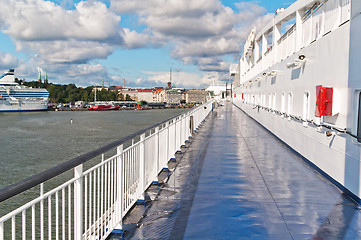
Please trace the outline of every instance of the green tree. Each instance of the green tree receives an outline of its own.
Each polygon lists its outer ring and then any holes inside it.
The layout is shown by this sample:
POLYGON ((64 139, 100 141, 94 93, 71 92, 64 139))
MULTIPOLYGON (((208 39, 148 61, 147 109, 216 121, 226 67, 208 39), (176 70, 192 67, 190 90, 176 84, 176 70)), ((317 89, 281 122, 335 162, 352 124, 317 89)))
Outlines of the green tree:
POLYGON ((86 90, 82 90, 84 91, 80 91, 82 92, 81 95, 81 101, 87 102, 89 98, 89 94, 88 93, 86 90))
MULTIPOLYGON (((94 101, 94 96, 93 87, 89 86, 84 89, 80 88, 77 88, 75 84, 60 85, 56 84, 49 83, 49 84, 40 83, 37 81, 25 82, 24 80, 23 83, 26 86, 36 88, 46 88, 49 93, 49 102, 56 103, 64 103, 80 101, 90 102, 94 101)), ((115 91, 109 91, 105 89, 100 90, 102 91, 97 91, 97 100, 102 101, 110 101, 123 100, 124 96, 115 91)), ((21 80, 17 79, 17 82, 21 83, 21 80)), ((128 95, 128 101, 130 98, 128 95)))
POLYGON ((127 93, 126 95, 126 99, 124 100, 129 101, 133 101, 133 100, 127 93))

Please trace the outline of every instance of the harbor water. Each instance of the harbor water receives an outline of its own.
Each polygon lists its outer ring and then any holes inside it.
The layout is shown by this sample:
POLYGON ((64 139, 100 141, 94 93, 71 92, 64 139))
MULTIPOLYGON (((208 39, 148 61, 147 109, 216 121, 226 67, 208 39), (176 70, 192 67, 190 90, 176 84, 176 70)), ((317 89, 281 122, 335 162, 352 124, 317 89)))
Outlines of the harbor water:
MULTIPOLYGON (((72 158, 95 149, 133 133, 137 131, 185 111, 185 109, 154 109, 156 110, 138 111, 105 111, 101 112, 85 111, 43 112, 0 113, 0 157, 1 163, 0 186, 1 188, 24 179, 42 171, 46 170, 72 158)), ((0 203, 0 216, 9 211, 9 207, 12 209, 16 206, 9 206, 7 202, 0 203)), ((32 194, 38 197, 38 189, 34 189, 32 194)), ((21 200, 28 197, 22 196, 21 200)), ((33 195, 29 192, 27 196, 33 195)))

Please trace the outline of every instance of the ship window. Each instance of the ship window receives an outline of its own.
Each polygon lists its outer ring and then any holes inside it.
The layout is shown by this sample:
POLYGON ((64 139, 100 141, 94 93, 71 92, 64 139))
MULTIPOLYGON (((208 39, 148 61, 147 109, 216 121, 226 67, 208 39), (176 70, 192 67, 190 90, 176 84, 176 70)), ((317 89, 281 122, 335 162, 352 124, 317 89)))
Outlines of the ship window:
POLYGON ((262 58, 262 38, 261 38, 257 41, 256 48, 258 45, 258 55, 255 56, 255 59, 256 61, 262 58))
POLYGON ((267 46, 267 50, 269 50, 269 47, 273 45, 273 29, 269 29, 271 30, 266 34, 267 46))
POLYGON ((276 95, 274 92, 273 97, 273 101, 272 99, 273 105, 273 109, 276 109, 276 95))
POLYGON ((272 94, 269 94, 269 101, 268 108, 271 109, 272 107, 272 94))
POLYGON ((293 97, 292 93, 289 93, 288 96, 288 106, 287 111, 288 109, 288 114, 292 114, 292 109, 293 101, 293 97))
MULTIPOLYGON (((359 94, 359 99, 358 114, 358 125, 357 132, 357 136, 361 136, 361 91, 359 94)), ((356 140, 359 142, 361 142, 361 139, 359 138, 356 140)))
POLYGON ((310 96, 309 92, 305 92, 304 94, 303 105, 303 119, 309 119, 309 100, 310 96))
POLYGON ((285 113, 285 93, 282 93, 281 100, 281 112, 284 113, 285 113))
MULTIPOLYGON (((308 120, 309 118, 309 111, 310 103, 309 98, 310 100, 310 94, 309 92, 305 92, 304 94, 303 105, 303 118, 304 120, 308 120)), ((308 123, 307 122, 303 122, 303 126, 307 127, 308 125, 308 123)))

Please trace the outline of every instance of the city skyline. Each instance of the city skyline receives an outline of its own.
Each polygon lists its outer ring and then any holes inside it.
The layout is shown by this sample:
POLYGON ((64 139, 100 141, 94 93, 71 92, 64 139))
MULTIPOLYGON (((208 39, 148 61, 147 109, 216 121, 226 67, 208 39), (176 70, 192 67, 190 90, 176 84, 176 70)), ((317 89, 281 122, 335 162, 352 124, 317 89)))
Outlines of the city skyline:
POLYGON ((164 86, 169 80, 169 72, 172 67, 172 82, 176 87, 195 88, 203 88, 215 81, 229 81, 229 65, 236 62, 241 54, 244 42, 252 26, 261 26, 272 19, 277 8, 287 7, 294 2, 285 0, 269 1, 265 0, 255 1, 225 1, 213 0, 191 1, 167 0, 120 0, 90 1, 55 0, 51 1, 37 0, 20 1, 10 0, 0 0, 4 7, 0 14, 0 69, 4 71, 15 67, 15 77, 36 80, 39 70, 44 74, 46 70, 50 82, 61 84, 73 83, 79 86, 100 85, 104 79, 106 85, 122 85, 125 77, 128 87, 141 87, 164 86))

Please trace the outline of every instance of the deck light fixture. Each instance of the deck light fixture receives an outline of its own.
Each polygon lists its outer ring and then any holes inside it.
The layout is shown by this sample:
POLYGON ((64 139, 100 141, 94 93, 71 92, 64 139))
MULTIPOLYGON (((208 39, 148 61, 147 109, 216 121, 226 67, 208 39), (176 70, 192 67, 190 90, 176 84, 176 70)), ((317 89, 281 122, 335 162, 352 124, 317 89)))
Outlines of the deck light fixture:
POLYGON ((337 134, 333 131, 326 131, 325 134, 327 138, 330 138, 336 135, 337 134))
POLYGON ((269 71, 267 75, 270 76, 276 76, 277 75, 277 71, 273 70, 270 72, 269 71))
POLYGON ((302 61, 307 57, 303 54, 301 52, 298 57, 299 60, 302 61))
POLYGON ((294 62, 287 63, 286 66, 288 68, 298 68, 303 66, 306 62, 306 56, 304 54, 300 53, 298 56, 298 58, 294 60, 294 62))

